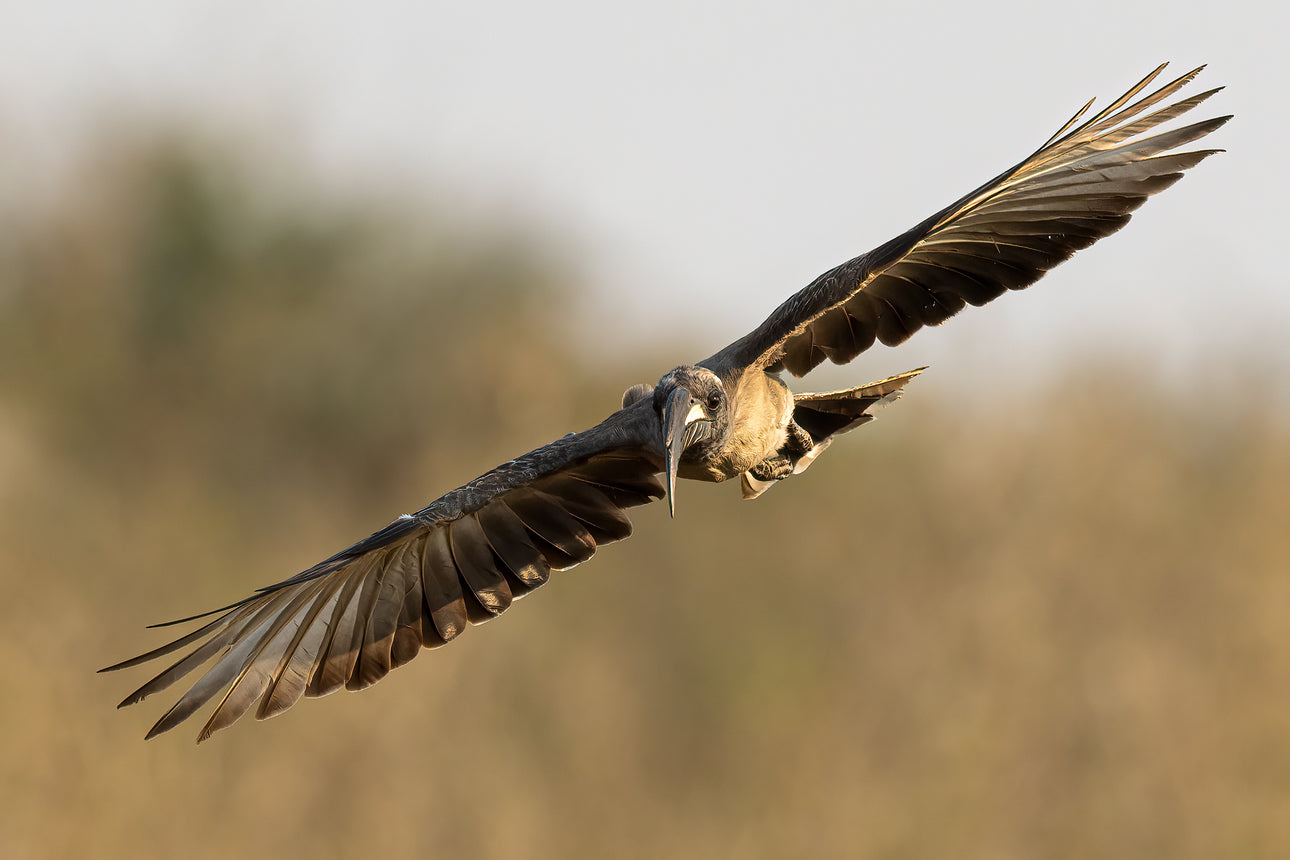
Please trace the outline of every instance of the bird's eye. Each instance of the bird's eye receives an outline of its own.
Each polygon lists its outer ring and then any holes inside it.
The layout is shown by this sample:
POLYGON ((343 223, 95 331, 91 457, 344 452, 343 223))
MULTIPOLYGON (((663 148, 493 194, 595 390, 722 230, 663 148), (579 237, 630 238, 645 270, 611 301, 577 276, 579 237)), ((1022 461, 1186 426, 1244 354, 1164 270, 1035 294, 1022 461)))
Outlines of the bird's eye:
POLYGON ((707 407, 709 411, 714 411, 718 409, 721 403, 721 396, 719 392, 714 392, 709 395, 706 402, 707 407))

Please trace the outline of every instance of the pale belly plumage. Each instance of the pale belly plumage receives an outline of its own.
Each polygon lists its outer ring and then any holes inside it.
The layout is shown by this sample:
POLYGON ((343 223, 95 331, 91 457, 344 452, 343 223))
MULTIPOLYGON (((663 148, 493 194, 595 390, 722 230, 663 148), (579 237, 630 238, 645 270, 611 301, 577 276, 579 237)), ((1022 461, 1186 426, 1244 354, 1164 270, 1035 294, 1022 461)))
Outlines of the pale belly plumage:
POLYGON ((686 479, 720 482, 740 475, 778 452, 787 439, 787 427, 792 419, 794 404, 792 393, 784 383, 777 378, 758 371, 755 375, 745 379, 732 401, 738 406, 733 416, 730 439, 720 452, 708 458, 690 462, 683 459, 677 474, 686 479))

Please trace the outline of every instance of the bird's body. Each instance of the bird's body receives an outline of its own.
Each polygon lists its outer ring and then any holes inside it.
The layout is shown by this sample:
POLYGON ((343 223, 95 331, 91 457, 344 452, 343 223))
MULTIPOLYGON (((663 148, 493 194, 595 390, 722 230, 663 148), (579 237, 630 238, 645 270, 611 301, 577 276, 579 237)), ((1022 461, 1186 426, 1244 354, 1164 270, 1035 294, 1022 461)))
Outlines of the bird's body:
POLYGON ((1167 131, 1155 130, 1201 103, 1216 89, 1159 106, 1194 78, 1198 69, 1133 101, 1160 72, 1163 65, 1100 113, 1076 126, 1091 102, 1034 154, 897 237, 827 272, 784 302, 756 329, 703 361, 676 367, 653 385, 635 385, 624 394, 623 407, 589 430, 567 436, 515 458, 320 563, 229 606, 194 618, 216 617, 188 635, 109 669, 129 667, 190 647, 180 659, 121 702, 133 704, 214 660, 148 735, 170 729, 222 693, 198 740, 234 722, 255 704, 260 719, 282 712, 304 696, 365 687, 421 652, 456 638, 468 625, 494 617, 557 571, 588 560, 599 546, 632 533, 625 509, 666 496, 674 504, 676 478, 720 482, 738 477, 744 498, 755 498, 778 481, 807 469, 839 434, 868 423, 876 406, 892 399, 921 369, 847 391, 793 394, 780 374, 802 375, 826 359, 845 364, 878 341, 895 346, 924 325, 937 325, 969 304, 982 305, 1010 289, 1023 289, 1073 253, 1124 226, 1133 210, 1216 150, 1173 151, 1215 130, 1230 117, 1218 117, 1167 131))
POLYGON ((735 391, 729 400, 736 405, 732 416, 729 443, 696 471, 695 478, 719 481, 736 477, 755 468, 778 453, 787 441, 793 414, 794 398, 787 385, 773 375, 759 371, 745 374, 735 384, 735 391))

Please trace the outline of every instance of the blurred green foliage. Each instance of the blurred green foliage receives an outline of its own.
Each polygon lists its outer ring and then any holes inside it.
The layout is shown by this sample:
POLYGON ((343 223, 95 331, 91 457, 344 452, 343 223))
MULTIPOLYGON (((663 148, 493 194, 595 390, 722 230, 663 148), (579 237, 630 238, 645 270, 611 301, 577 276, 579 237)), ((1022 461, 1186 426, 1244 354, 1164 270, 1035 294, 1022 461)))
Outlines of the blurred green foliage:
POLYGON ((921 380, 875 424, 836 444, 815 468, 747 506, 732 487, 682 486, 674 523, 658 505, 635 515, 639 536, 556 580, 494 623, 418 660, 368 692, 307 702, 267 724, 243 723, 197 750, 184 729, 145 745, 138 739, 165 703, 112 712, 111 705, 142 679, 91 671, 162 640, 140 625, 211 607, 286 576, 511 456, 601 419, 627 384, 656 377, 678 359, 639 352, 593 368, 566 344, 560 309, 578 297, 576 279, 522 237, 454 224, 450 212, 335 198, 209 146, 183 139, 103 148, 58 198, 18 224, 0 249, 0 533, 9 555, 0 573, 0 681, 10 693, 3 753, 3 857, 451 856, 562 857, 1276 857, 1290 851, 1290 437, 1284 411, 1241 400, 1215 416, 1216 391, 1158 392, 1126 366, 1077 371, 1020 410, 984 387, 979 409, 953 414, 921 380))

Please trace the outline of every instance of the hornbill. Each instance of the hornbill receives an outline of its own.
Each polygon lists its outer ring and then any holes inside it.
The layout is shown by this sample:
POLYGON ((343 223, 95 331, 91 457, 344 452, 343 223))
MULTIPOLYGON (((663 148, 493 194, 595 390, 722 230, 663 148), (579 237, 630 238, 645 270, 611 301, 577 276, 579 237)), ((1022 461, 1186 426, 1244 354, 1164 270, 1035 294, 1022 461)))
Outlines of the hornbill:
POLYGON ((1200 72, 1199 68, 1143 96, 1163 65, 1105 108, 1083 122, 1091 101, 1033 154, 895 238, 826 272, 782 304, 755 330, 700 362, 676 367, 653 385, 635 385, 624 394, 622 408, 590 430, 569 435, 511 460, 287 580, 266 587, 231 605, 170 624, 215 616, 186 636, 101 671, 127 668, 184 650, 178 660, 126 698, 121 706, 138 702, 214 660, 148 733, 150 738, 179 724, 210 699, 221 696, 197 740, 233 723, 258 702, 257 718, 276 716, 304 696, 367 687, 426 648, 452 641, 470 624, 491 619, 558 571, 588 560, 601 544, 626 538, 633 529, 624 510, 666 496, 674 515, 676 478, 719 482, 739 477, 745 499, 757 496, 777 481, 806 468, 836 436, 870 420, 874 406, 895 398, 917 370, 849 391, 793 394, 779 374, 801 376, 822 362, 847 363, 876 343, 898 345, 923 326, 940 324, 968 304, 982 305, 1008 290, 1025 288, 1072 254, 1126 225, 1133 210, 1216 150, 1173 151, 1218 129, 1229 117, 1219 117, 1163 132, 1156 128, 1196 107, 1217 89, 1167 102, 1200 72))

